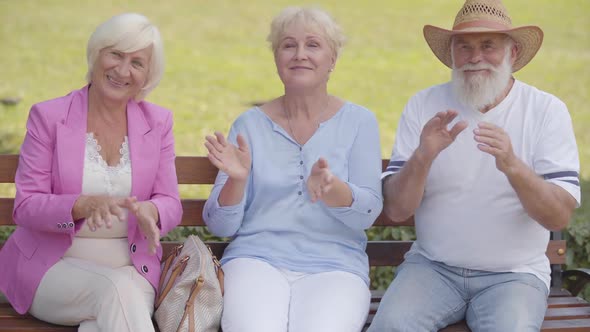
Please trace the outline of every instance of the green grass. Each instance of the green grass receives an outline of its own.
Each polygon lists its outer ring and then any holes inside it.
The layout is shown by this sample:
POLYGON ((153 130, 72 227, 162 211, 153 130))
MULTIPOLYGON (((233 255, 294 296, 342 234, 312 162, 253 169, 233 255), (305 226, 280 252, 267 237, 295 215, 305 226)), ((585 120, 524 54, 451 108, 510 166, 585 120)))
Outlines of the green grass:
MULTIPOLYGON (((64 0, 0 0, 0 97, 19 97, 23 99, 17 106, 0 106, 0 153, 16 153, 22 140, 28 110, 33 103, 63 95, 84 85, 86 41, 96 26, 114 14, 131 11, 143 13, 159 26, 164 39, 167 64, 164 79, 148 100, 174 110, 177 154, 182 155, 205 154, 204 136, 216 130, 227 131, 232 121, 253 102, 272 98, 282 93, 282 86, 277 76, 271 53, 265 40, 271 18, 284 7, 295 2, 283 0, 176 0, 158 1, 132 0, 124 2, 101 0, 78 1, 64 0)), ((422 37, 422 26, 427 23, 449 28, 462 1, 324 0, 318 5, 331 12, 347 33, 348 41, 330 81, 330 92, 374 110, 379 120, 383 158, 390 156, 399 117, 408 98, 421 89, 446 81, 450 76, 449 70, 435 58, 422 37)), ((516 74, 517 78, 560 97, 568 106, 573 119, 580 153, 584 191, 588 191, 590 152, 590 115, 587 108, 590 79, 590 0, 505 0, 515 25, 535 24, 541 26, 545 33, 544 45, 530 64, 516 74)), ((585 204, 577 211, 575 227, 582 229, 576 234, 588 234, 590 207, 585 204)), ((588 236, 580 245, 590 252, 588 236)), ((13 192, 11 187, 0 187, 0 191, 13 192)))

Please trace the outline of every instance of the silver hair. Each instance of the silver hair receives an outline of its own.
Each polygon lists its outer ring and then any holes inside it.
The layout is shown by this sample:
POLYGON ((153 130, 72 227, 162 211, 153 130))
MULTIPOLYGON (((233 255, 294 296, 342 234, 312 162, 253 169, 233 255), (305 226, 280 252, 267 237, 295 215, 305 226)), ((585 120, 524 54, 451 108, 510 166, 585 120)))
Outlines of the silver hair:
POLYGON ((271 48, 275 53, 278 48, 281 39, 287 29, 293 24, 300 24, 311 31, 318 32, 326 39, 336 58, 338 57, 344 44, 346 39, 340 27, 327 12, 317 8, 295 7, 287 7, 280 12, 273 20, 271 24, 271 28, 267 40, 270 44, 271 48))
POLYGON ((87 56, 88 70, 86 76, 87 82, 91 84, 92 72, 100 51, 105 48, 111 47, 121 52, 128 53, 134 52, 152 46, 152 53, 148 67, 148 74, 145 84, 140 91, 134 98, 136 100, 143 100, 159 83, 163 76, 164 70, 164 56, 163 45, 160 33, 157 27, 152 24, 145 16, 135 13, 126 13, 115 16, 98 26, 88 41, 87 50, 87 56))

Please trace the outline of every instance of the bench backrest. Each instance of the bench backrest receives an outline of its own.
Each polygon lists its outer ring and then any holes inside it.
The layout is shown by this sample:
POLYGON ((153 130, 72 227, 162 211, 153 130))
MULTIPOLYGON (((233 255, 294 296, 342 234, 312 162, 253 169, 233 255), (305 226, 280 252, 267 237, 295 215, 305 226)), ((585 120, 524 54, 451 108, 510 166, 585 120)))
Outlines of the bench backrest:
MULTIPOLYGON (((176 159, 177 176, 179 184, 186 185, 209 185, 213 184, 218 171, 206 157, 194 156, 181 156, 176 159)), ((403 261, 403 257, 410 247, 413 241, 399 241, 395 240, 379 241, 370 240, 367 246, 367 252, 371 266, 397 266, 403 261)), ((546 253, 552 265, 554 286, 561 286, 561 264, 565 264, 565 257, 566 243, 561 238, 559 232, 554 232, 546 253)), ((198 198, 184 197, 181 189, 182 203, 184 211, 181 226, 205 226, 202 217, 202 211, 206 198, 198 198)), ((0 155, 0 183, 14 183, 14 177, 18 161, 18 155, 0 155)), ((14 201, 14 197, 0 197, 0 226, 13 225, 12 210, 14 201)), ((414 226, 413 218, 401 223, 394 223, 382 213, 371 228, 414 226)), ((219 258, 228 242, 209 242, 214 252, 219 258)), ((169 250, 174 243, 164 244, 165 251, 169 250)), ((388 160, 383 160, 383 169, 388 164, 388 160)))

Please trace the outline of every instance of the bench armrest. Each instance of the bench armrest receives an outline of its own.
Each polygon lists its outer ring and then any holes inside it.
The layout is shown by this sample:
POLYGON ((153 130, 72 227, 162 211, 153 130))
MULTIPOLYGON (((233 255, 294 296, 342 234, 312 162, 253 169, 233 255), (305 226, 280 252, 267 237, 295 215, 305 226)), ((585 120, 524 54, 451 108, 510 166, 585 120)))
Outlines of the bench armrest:
POLYGON ((577 296, 584 288, 584 287, 590 283, 590 269, 582 268, 567 270, 562 273, 564 283, 564 287, 574 296, 577 296))

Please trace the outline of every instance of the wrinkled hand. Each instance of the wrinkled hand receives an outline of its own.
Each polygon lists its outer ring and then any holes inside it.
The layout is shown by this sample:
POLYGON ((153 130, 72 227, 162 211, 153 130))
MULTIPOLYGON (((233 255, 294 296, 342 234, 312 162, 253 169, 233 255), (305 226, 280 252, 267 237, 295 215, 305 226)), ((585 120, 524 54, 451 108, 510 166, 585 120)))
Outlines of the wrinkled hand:
POLYGON ((478 128, 474 129, 474 139, 479 143, 477 146, 480 150, 489 154, 495 157, 497 169, 506 174, 512 168, 516 166, 518 160, 513 151, 510 138, 506 132, 501 128, 495 125, 485 122, 478 123, 478 128))
POLYGON ((428 157, 434 159, 440 152, 446 148, 455 140, 459 133, 463 131, 467 126, 466 121, 458 121, 450 130, 446 127, 455 119, 458 114, 456 111, 448 110, 444 112, 439 112, 424 125, 420 137, 420 147, 428 157))
POLYGON ((107 196, 90 196, 82 195, 75 203, 73 209, 74 220, 85 218, 85 222, 91 231, 95 231, 99 228, 106 225, 107 228, 111 228, 115 217, 122 221, 126 220, 126 215, 122 208, 124 198, 111 197, 107 196))
POLYGON ((123 206, 129 210, 129 212, 134 214, 141 232, 145 236, 148 241, 148 246, 150 254, 155 254, 157 249, 160 245, 160 230, 157 225, 158 221, 158 211, 156 206, 152 202, 146 201, 138 202, 135 197, 125 199, 123 206))
POLYGON ((311 197, 311 201, 315 203, 317 201, 321 199, 323 195, 329 191, 332 187, 334 177, 328 166, 327 161, 323 158, 319 158, 313 166, 310 174, 307 181, 307 188, 309 193, 311 197))
POLYGON ((251 158, 248 146, 246 141, 241 134, 238 134, 237 139, 238 146, 229 143, 221 133, 215 131, 215 136, 206 136, 205 146, 209 152, 208 157, 212 164, 225 173, 231 178, 237 180, 246 180, 249 174, 251 166, 251 158))

